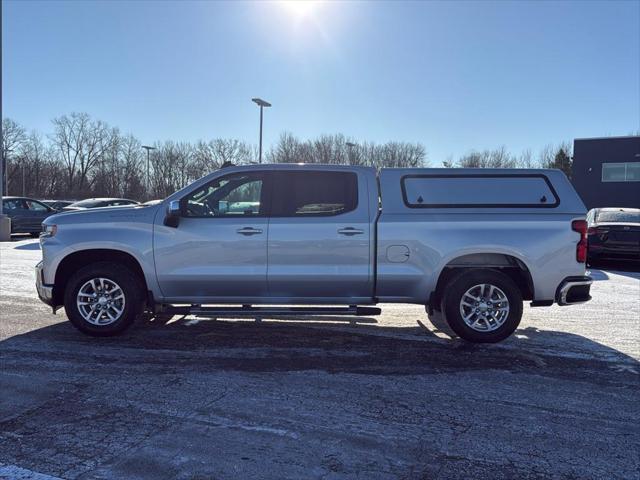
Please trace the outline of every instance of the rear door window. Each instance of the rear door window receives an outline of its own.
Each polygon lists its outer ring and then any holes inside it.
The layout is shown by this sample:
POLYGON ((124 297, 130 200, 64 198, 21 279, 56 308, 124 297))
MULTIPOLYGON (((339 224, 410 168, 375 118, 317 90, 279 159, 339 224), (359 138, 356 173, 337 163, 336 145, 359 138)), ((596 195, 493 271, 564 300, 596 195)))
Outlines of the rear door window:
POLYGON ((296 171, 280 171, 275 173, 271 216, 278 217, 311 217, 340 215, 356 209, 358 196, 357 176, 354 172, 296 171))
POLYGON ((4 200, 3 203, 3 209, 7 210, 8 211, 23 211, 27 209, 25 204, 23 200, 19 199, 12 199, 10 200, 4 200))
POLYGON ((402 178, 402 190, 405 204, 411 208, 466 208, 553 207, 559 206, 559 198, 546 176, 541 174, 515 174, 427 175, 408 175, 402 178))

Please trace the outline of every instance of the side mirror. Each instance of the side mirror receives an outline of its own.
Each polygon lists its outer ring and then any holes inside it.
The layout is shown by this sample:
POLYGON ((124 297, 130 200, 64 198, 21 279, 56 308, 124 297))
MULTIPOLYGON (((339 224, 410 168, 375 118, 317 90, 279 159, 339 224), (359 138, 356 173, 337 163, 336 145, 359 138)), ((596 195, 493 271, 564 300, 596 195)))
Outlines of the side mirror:
POLYGON ((174 228, 178 228, 181 211, 180 201, 175 200, 168 203, 164 221, 164 225, 174 228))

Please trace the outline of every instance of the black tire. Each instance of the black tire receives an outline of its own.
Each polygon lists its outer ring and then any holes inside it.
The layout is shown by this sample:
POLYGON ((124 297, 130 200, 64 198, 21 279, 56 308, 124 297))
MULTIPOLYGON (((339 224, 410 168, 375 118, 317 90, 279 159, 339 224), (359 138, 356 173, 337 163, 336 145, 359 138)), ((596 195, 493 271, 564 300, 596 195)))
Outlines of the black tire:
POLYGON ((143 311, 144 286, 133 271, 123 265, 109 262, 98 262, 86 266, 74 273, 67 283, 64 296, 64 305, 67 316, 72 324, 82 332, 88 335, 99 337, 115 336, 121 333, 133 324, 136 318, 143 311), (95 278, 104 278, 112 281, 119 285, 124 295, 124 308, 119 318, 112 323, 105 325, 95 325, 84 319, 78 308, 76 301, 79 290, 86 282, 95 278))
POLYGON ((516 329, 520 323, 523 309, 523 300, 521 290, 510 277, 496 270, 484 269, 469 269, 462 272, 450 280, 444 290, 443 309, 447 323, 460 338, 473 343, 495 343, 503 340, 511 335, 516 329), (460 311, 462 298, 468 290, 479 284, 488 284, 500 288, 509 302, 509 310, 504 323, 494 330, 488 331, 479 331, 466 324, 460 311))

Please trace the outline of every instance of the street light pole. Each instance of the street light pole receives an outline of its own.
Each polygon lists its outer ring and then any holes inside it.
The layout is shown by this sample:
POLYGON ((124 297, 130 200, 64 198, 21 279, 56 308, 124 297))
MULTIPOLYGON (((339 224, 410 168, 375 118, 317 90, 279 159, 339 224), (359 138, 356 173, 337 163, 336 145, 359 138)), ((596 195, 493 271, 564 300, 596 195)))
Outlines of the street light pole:
POLYGON ((257 104, 260 108, 260 119, 259 142, 259 163, 262 163, 262 142, 263 120, 263 108, 272 106, 271 104, 259 98, 252 98, 252 101, 257 104))
POLYGON ((143 145, 142 144, 142 148, 146 150, 147 154, 146 175, 146 183, 145 187, 147 191, 146 193, 149 194, 149 188, 150 184, 149 180, 150 170, 150 150, 155 150, 156 148, 151 146, 143 145))
POLYGON ((6 187, 3 182, 3 178, 6 168, 5 164, 8 152, 12 150, 3 148, 2 147, 0 162, 0 241, 10 241, 11 237, 11 220, 8 216, 3 213, 3 202, 2 198, 4 189, 4 194, 6 194, 6 187))
POLYGON ((3 216, 3 203, 2 199, 4 194, 3 188, 4 170, 5 157, 6 158, 5 150, 3 148, 2 153, 2 157, 0 163, 0 218, 4 217, 3 216))
POLYGON ((3 191, 5 196, 8 196, 8 168, 7 161, 8 153, 12 151, 11 149, 6 149, 3 153, 3 161, 4 167, 2 180, 4 181, 4 189, 3 191))
POLYGON ((346 142, 346 146, 348 147, 348 156, 349 164, 352 164, 353 159, 352 155, 353 149, 356 145, 355 143, 351 142, 346 142))
POLYGON ((4 149, 3 147, 2 152, 2 158, 0 162, 0 216, 3 215, 3 206, 1 201, 2 197, 8 195, 8 181, 4 178, 6 178, 5 174, 7 172, 6 164, 8 153, 13 151, 9 148, 4 149))

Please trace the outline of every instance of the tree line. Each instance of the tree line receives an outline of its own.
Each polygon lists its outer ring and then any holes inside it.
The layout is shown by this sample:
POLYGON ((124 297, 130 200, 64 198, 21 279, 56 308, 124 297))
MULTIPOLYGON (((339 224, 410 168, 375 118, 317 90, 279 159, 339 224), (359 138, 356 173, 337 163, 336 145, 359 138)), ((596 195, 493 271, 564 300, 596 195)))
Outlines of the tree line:
MULTIPOLYGON (((51 131, 45 134, 28 130, 10 118, 2 119, 2 157, 5 161, 5 194, 55 199, 59 198, 76 199, 92 197, 123 197, 141 200, 165 197, 227 163, 240 164, 258 163, 258 147, 238 139, 217 138, 192 142, 165 140, 151 143, 148 157, 139 139, 85 113, 71 113, 53 119, 51 131)), ((264 154, 263 162, 272 163, 310 163, 363 165, 377 167, 429 167, 425 146, 419 143, 391 141, 386 143, 357 142, 342 134, 322 135, 314 139, 302 140, 285 131, 264 154)), ((556 147, 546 146, 535 160, 529 151, 515 157, 504 148, 469 153, 455 161, 449 159, 442 164, 449 167, 546 167, 561 168, 570 174, 570 145, 564 144, 556 147)))
POLYGON ((537 156, 534 156, 531 150, 526 150, 518 155, 508 152, 505 147, 501 147, 491 150, 473 151, 461 157, 456 161, 449 159, 443 163, 445 167, 474 168, 549 168, 560 169, 571 179, 572 161, 572 148, 570 142, 563 142, 558 145, 548 145, 541 149, 537 156))

